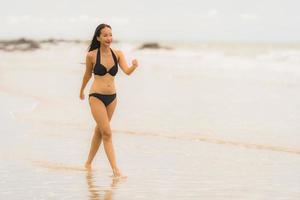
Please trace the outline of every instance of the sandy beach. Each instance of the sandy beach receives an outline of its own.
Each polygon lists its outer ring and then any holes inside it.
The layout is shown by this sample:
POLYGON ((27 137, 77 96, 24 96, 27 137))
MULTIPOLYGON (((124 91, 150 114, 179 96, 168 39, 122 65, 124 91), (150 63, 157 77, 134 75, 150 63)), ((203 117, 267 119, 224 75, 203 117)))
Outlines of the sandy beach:
MULTIPOLYGON (((215 44, 183 45, 165 44, 173 49, 138 49, 139 43, 117 43, 112 47, 121 49, 126 53, 128 62, 135 57, 140 60, 140 68, 130 77, 121 72, 116 78, 118 104, 111 123, 117 160, 124 174, 129 177, 125 180, 116 180, 111 177, 112 173, 102 145, 93 164, 93 171, 87 172, 83 168, 95 124, 91 115, 87 99, 81 102, 78 96, 85 65, 83 65, 87 43, 69 43, 61 42, 57 44, 42 44, 40 49, 29 51, 0 52, 0 135, 0 199, 75 199, 148 200, 152 199, 193 200, 203 199, 214 200, 238 199, 249 200, 300 200, 300 68, 300 46, 279 45, 215 44)), ((84 94, 88 95, 90 81, 84 94)))

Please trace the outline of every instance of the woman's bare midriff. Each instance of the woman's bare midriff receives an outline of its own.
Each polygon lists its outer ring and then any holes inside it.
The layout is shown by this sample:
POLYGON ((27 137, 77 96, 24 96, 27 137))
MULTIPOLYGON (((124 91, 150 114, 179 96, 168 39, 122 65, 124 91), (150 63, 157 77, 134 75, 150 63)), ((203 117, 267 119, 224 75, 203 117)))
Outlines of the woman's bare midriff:
POLYGON ((94 80, 90 89, 89 94, 92 93, 110 94, 112 94, 116 93, 116 90, 114 82, 114 77, 107 73, 106 75, 102 76, 94 75, 94 80))

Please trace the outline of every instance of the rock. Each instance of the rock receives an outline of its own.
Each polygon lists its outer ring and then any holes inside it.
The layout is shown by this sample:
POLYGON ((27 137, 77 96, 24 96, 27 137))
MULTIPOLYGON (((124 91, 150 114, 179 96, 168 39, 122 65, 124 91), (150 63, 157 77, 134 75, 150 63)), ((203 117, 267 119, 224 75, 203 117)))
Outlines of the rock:
POLYGON ((172 49, 169 47, 161 46, 160 44, 153 42, 149 43, 145 43, 138 48, 139 49, 172 49))
POLYGON ((38 49, 40 48, 40 44, 37 42, 33 40, 29 40, 24 38, 19 38, 21 39, 14 40, 0 41, 0 50, 9 51, 17 51, 15 50, 22 51, 26 51, 38 49))

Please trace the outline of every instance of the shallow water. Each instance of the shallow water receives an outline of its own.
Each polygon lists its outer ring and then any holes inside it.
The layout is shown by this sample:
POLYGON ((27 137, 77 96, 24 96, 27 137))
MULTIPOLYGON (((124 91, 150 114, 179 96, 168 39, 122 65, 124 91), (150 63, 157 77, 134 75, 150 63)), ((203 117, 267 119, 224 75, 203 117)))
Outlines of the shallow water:
POLYGON ((0 152, 0 199, 182 199, 282 199, 295 200, 300 198, 300 139, 299 134, 300 108, 300 78, 299 61, 300 48, 266 48, 262 46, 233 48, 226 46, 218 46, 178 47, 174 50, 143 50, 137 51, 133 45, 120 43, 118 47, 125 50, 128 60, 135 57, 139 58, 141 66, 132 76, 127 77, 120 71, 116 79, 118 99, 118 105, 111 123, 117 159, 121 169, 129 177, 123 181, 110 178, 112 174, 102 145, 97 155, 92 172, 84 171, 83 165, 88 152, 94 126, 87 101, 80 101, 78 96, 84 65, 79 64, 84 60, 85 45, 80 44, 62 44, 55 46, 49 45, 38 51, 19 53, 1 53, 0 66, 0 107, 1 131, 0 152))

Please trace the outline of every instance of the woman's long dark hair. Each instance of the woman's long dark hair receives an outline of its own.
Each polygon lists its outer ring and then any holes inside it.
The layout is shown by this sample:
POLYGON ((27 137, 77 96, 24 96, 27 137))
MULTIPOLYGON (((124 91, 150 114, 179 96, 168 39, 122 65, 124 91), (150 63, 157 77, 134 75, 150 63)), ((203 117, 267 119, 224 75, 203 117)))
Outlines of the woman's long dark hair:
POLYGON ((88 51, 93 51, 91 50, 98 49, 100 47, 100 43, 97 39, 98 36, 100 36, 101 30, 106 27, 110 28, 111 30, 111 26, 107 24, 100 24, 100 26, 99 24, 95 30, 93 38, 90 45, 89 46, 88 51))

